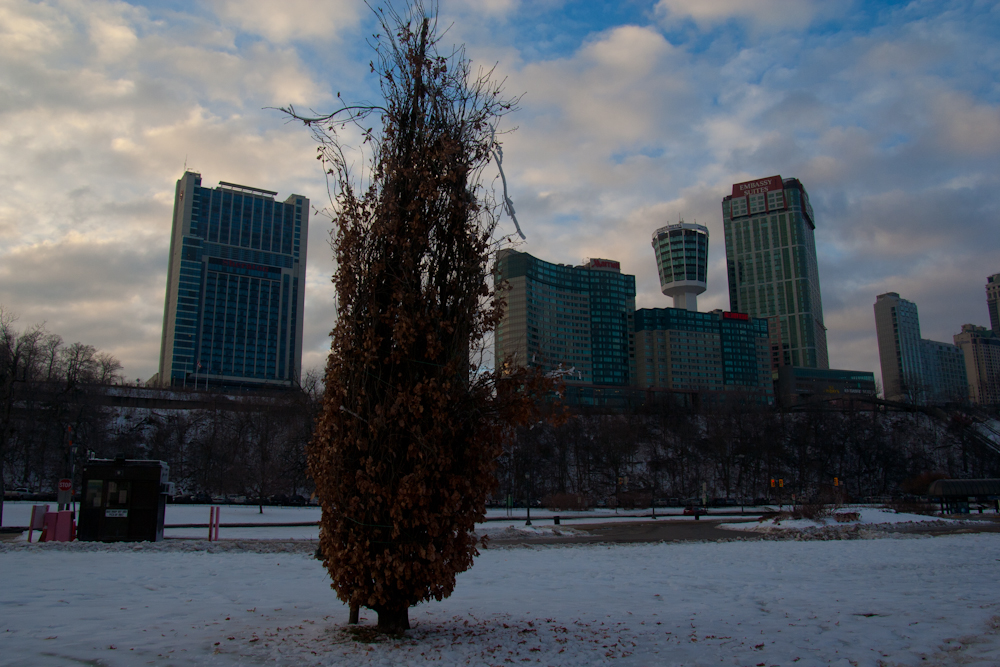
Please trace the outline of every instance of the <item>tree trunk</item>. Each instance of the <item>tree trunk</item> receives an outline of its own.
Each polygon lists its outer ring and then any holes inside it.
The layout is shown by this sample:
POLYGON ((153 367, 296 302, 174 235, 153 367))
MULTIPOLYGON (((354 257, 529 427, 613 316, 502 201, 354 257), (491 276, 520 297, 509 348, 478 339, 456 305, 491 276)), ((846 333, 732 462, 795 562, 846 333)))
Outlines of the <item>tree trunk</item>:
POLYGON ((402 634, 410 628, 408 617, 408 606, 380 607, 374 609, 378 615, 378 620, 377 629, 381 632, 389 634, 402 634))
POLYGON ((359 622, 359 615, 360 605, 352 603, 350 606, 350 611, 348 625, 357 625, 359 622))

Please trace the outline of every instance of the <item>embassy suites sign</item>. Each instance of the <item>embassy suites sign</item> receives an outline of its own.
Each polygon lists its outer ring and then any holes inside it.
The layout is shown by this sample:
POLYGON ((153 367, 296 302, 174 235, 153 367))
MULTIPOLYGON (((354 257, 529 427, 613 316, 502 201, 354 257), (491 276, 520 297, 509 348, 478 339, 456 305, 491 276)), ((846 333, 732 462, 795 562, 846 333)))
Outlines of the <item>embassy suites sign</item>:
POLYGON ((767 193, 774 190, 783 190, 783 185, 781 175, 776 175, 771 177, 744 182, 733 185, 732 197, 740 197, 750 195, 767 193))

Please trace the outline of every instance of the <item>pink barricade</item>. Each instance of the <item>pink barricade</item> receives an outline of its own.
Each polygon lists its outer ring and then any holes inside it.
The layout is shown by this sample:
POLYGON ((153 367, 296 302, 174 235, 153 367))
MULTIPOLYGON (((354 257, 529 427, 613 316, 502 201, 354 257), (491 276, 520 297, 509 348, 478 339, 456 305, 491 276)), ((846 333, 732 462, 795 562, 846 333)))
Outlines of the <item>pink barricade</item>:
POLYGON ((72 541, 75 537, 75 523, 72 517, 72 512, 68 510, 56 512, 45 512, 43 522, 43 529, 41 541, 54 541, 67 542, 72 541))

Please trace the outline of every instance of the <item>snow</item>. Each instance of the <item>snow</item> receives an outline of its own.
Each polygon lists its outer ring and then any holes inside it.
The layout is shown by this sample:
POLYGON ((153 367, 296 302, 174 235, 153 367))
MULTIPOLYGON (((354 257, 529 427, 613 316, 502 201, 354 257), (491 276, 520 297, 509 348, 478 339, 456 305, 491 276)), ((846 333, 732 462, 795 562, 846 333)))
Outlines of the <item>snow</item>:
POLYGON ((857 512, 860 520, 841 523, 833 516, 827 516, 815 519, 770 519, 762 521, 731 523, 723 523, 718 526, 725 529, 759 532, 768 532, 786 530, 807 530, 820 529, 833 526, 859 525, 877 525, 932 522, 944 524, 962 523, 957 520, 925 515, 899 512, 884 509, 868 507, 841 507, 834 511, 834 514, 857 512))
MULTIPOLYGON (((1000 534, 965 534, 942 537, 903 537, 841 541, 759 541, 489 548, 459 577, 455 593, 447 600, 420 605, 410 610, 412 629, 406 638, 371 642, 364 634, 357 640, 344 630, 348 609, 335 598, 320 562, 311 557, 312 543, 171 540, 155 544, 0 544, 0 663, 13 667, 81 664, 120 665, 420 665, 425 664, 666 665, 981 665, 1000 664, 1000 534)), ((362 629, 373 625, 374 613, 362 611, 362 629)))

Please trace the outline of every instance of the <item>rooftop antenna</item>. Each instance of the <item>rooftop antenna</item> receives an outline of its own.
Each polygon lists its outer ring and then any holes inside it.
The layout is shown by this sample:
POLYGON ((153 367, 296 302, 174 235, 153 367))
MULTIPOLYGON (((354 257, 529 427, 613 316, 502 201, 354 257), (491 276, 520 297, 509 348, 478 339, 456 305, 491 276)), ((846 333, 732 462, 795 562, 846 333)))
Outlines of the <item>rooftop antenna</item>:
POLYGON ((503 207, 506 213, 510 216, 514 223, 518 234, 522 240, 526 240, 526 236, 522 231, 517 220, 512 200, 508 197, 507 183, 502 166, 503 152, 501 146, 495 142, 495 126, 491 131, 491 142, 495 147, 493 150, 493 154, 498 166, 502 181, 503 187, 503 207))

